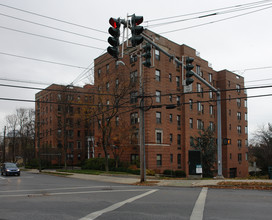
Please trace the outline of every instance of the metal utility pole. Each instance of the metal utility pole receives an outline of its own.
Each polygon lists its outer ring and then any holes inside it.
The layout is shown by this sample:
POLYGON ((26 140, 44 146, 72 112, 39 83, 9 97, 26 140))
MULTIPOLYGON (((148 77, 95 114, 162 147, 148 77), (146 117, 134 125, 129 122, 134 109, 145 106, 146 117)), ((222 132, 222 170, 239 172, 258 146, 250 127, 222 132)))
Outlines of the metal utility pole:
POLYGON ((4 163, 6 159, 5 158, 5 144, 6 140, 5 142, 6 130, 6 126, 4 126, 4 136, 3 143, 2 156, 3 154, 2 158, 2 162, 4 163))
POLYGON ((143 80, 142 61, 142 55, 140 52, 139 67, 139 86, 140 94, 139 94, 141 98, 140 105, 140 125, 139 123, 140 129, 140 173, 141 179, 140 177, 140 182, 145 182, 146 180, 146 172, 145 153, 145 131, 144 112, 144 89, 143 80))

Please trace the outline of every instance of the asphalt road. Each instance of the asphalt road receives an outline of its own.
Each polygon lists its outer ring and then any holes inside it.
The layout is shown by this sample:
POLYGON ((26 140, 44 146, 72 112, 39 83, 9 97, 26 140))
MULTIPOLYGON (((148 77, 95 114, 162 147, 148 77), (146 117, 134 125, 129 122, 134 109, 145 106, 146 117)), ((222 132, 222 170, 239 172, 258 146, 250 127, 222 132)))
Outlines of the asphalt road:
POLYGON ((53 176, 44 174, 36 174, 25 172, 19 177, 15 176, 0 176, 0 220, 62 220, 79 219, 83 220, 98 219, 134 219, 189 219, 193 220, 208 219, 272 219, 272 191, 266 191, 217 189, 182 187, 149 187, 125 185, 113 183, 109 183, 64 177, 53 176))

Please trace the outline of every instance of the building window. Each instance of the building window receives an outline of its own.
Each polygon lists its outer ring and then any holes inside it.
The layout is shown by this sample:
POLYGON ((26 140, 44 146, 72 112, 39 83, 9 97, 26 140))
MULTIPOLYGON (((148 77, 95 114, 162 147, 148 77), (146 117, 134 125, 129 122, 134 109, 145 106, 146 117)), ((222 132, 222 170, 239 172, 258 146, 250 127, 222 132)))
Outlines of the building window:
POLYGON ((110 91, 109 90, 110 85, 108 81, 106 84, 106 91, 110 91))
POLYGON ((177 125, 180 126, 181 124, 181 116, 179 115, 177 115, 177 125))
POLYGON ((247 100, 245 98, 244 103, 244 107, 247 107, 247 100))
POLYGON ((161 124, 161 112, 156 112, 156 122, 157 124, 161 124))
POLYGON ((156 91, 156 102, 159 103, 161 102, 161 92, 160 91, 156 91))
POLYGON ((242 140, 238 139, 237 142, 238 148, 241 148, 242 146, 242 140))
POLYGON ((202 111, 202 106, 200 102, 198 100, 197 105, 197 111, 200 112, 202 111))
POLYGON ((176 76, 176 83, 177 87, 180 87, 180 77, 178 76, 176 76))
POLYGON ((190 110, 193 110, 193 100, 191 98, 189 101, 189 106, 190 110))
POLYGON ((160 81, 161 76, 160 71, 161 70, 155 70, 155 79, 156 81, 160 81))
POLYGON ((77 141, 77 149, 81 149, 81 142, 79 141, 77 141))
POLYGON ((249 127, 245 126, 245 134, 248 134, 248 128, 249 127))
POLYGON ((209 92, 209 98, 212 99, 213 97, 213 93, 211 89, 209 92))
POLYGON ((212 115, 213 115, 213 105, 210 105, 209 108, 209 114, 212 115))
POLYGON ((179 133, 177 136, 177 145, 181 145, 181 135, 179 133))
POLYGON ((138 160, 139 162, 139 155, 137 154, 131 154, 131 161, 130 159, 131 164, 136 164, 137 162, 138 160))
POLYGON ((198 75, 202 75, 201 74, 200 66, 198 65, 196 65, 196 72, 198 75))
POLYGON ((169 101, 172 102, 172 94, 170 94, 169 97, 169 101))
POLYGON ((203 121, 198 119, 197 122, 197 129, 202 130, 204 129, 204 122, 203 121))
POLYGON ((136 112, 132 113, 130 115, 131 124, 133 125, 138 123, 138 113, 136 112))
POLYGON ((194 139, 191 135, 190 137, 190 147, 193 147, 194 145, 194 139))
POLYGON ((237 106, 240 107, 241 107, 241 99, 239 98, 236 99, 237 103, 237 106))
POLYGON ((138 97, 137 92, 131 92, 130 95, 130 103, 133 104, 138 102, 138 97))
POLYGON ((169 136, 170 140, 170 145, 173 141, 173 135, 174 134, 170 133, 170 138, 169 136))
POLYGON ((239 94, 241 90, 241 86, 238 84, 237 83, 236 88, 236 89, 239 94))
POLYGON ((109 73, 109 64, 107 64, 106 67, 106 73, 109 73))
POLYGON ((209 82, 211 83, 212 81, 212 74, 210 72, 208 75, 209 82))
POLYGON ((169 82, 172 82, 172 75, 173 74, 169 73, 169 82))
POLYGON ((178 168, 181 168, 181 154, 177 154, 177 160, 178 168))
POLYGON ((110 101, 108 99, 106 102, 107 110, 109 110, 110 101))
POLYGON ((190 118, 189 121, 190 128, 193 128, 193 118, 190 118))
POLYGON ((241 112, 237 112, 237 120, 239 120, 240 122, 241 118, 241 112))
POLYGON ((201 84, 199 83, 197 83, 197 93, 201 93, 201 84))
POLYGON ((231 116, 231 109, 229 109, 229 116, 231 116))
POLYGON ((169 120, 172 124, 173 119, 173 115, 171 114, 169 114, 169 120))
POLYGON ((245 155, 245 160, 248 161, 248 152, 246 152, 245 155))
POLYGON ((119 116, 116 116, 115 118, 115 122, 116 126, 119 126, 119 116))
POLYGON ((241 126, 237 126, 237 130, 238 134, 241 134, 241 126))
POLYGON ((157 154, 156 159, 157 163, 157 167, 161 167, 162 165, 162 155, 161 154, 157 154))
POLYGON ((159 144, 163 143, 162 142, 162 130, 155 130, 156 139, 156 143, 159 144))
POLYGON ((115 81, 115 88, 118 88, 119 86, 119 81, 118 77, 115 81))
POLYGON ((180 96, 177 96, 176 101, 177 101, 177 105, 180 106, 180 96))
POLYGON ((130 82, 133 83, 137 82, 137 71, 134 71, 130 73, 130 82))
POLYGON ((170 154, 170 162, 172 165, 173 161, 173 154, 170 154))
POLYGON ((245 146, 248 147, 248 140, 246 138, 245 142, 245 146))
POLYGON ((100 78, 101 74, 101 69, 98 69, 98 78, 100 78))
POLYGON ((210 122, 209 125, 210 130, 213 131, 214 131, 214 123, 212 122, 210 122))
POLYGON ((240 153, 238 153, 238 161, 239 163, 242 162, 242 154, 240 153))
POLYGON ((137 54, 131 54, 130 57, 130 64, 131 64, 137 61, 137 54))
POLYGON ((160 51, 156 49, 155 50, 155 58, 156 60, 160 60, 160 51))
POLYGON ((245 121, 249 120, 248 119, 247 113, 245 113, 245 121))

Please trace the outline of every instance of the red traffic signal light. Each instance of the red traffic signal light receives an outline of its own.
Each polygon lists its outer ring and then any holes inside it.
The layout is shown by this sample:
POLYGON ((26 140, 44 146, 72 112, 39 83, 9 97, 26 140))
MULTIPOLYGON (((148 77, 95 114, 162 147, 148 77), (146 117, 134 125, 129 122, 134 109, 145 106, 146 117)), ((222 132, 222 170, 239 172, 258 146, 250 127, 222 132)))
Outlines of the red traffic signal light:
POLYGON ((120 25, 121 23, 119 18, 117 19, 111 17, 109 20, 109 24, 110 23, 112 27, 116 29, 116 28, 120 28, 120 25))
POLYGON ((120 31, 120 27, 121 23, 120 18, 116 19, 111 17, 109 20, 109 22, 112 27, 109 28, 108 31, 111 36, 111 37, 108 38, 108 41, 111 46, 110 45, 107 49, 107 52, 113 57, 117 59, 118 59, 119 53, 119 49, 120 41, 119 43, 120 31))

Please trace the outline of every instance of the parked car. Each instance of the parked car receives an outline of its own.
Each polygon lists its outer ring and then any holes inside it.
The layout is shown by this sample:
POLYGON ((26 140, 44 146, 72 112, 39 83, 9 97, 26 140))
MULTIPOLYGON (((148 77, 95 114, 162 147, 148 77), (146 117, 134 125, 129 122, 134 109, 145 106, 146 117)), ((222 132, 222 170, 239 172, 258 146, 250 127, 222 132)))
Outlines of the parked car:
POLYGON ((5 173, 6 176, 11 175, 16 175, 20 176, 20 170, 15 163, 11 163, 7 162, 5 164, 4 162, 1 166, 1 175, 4 175, 5 173))

